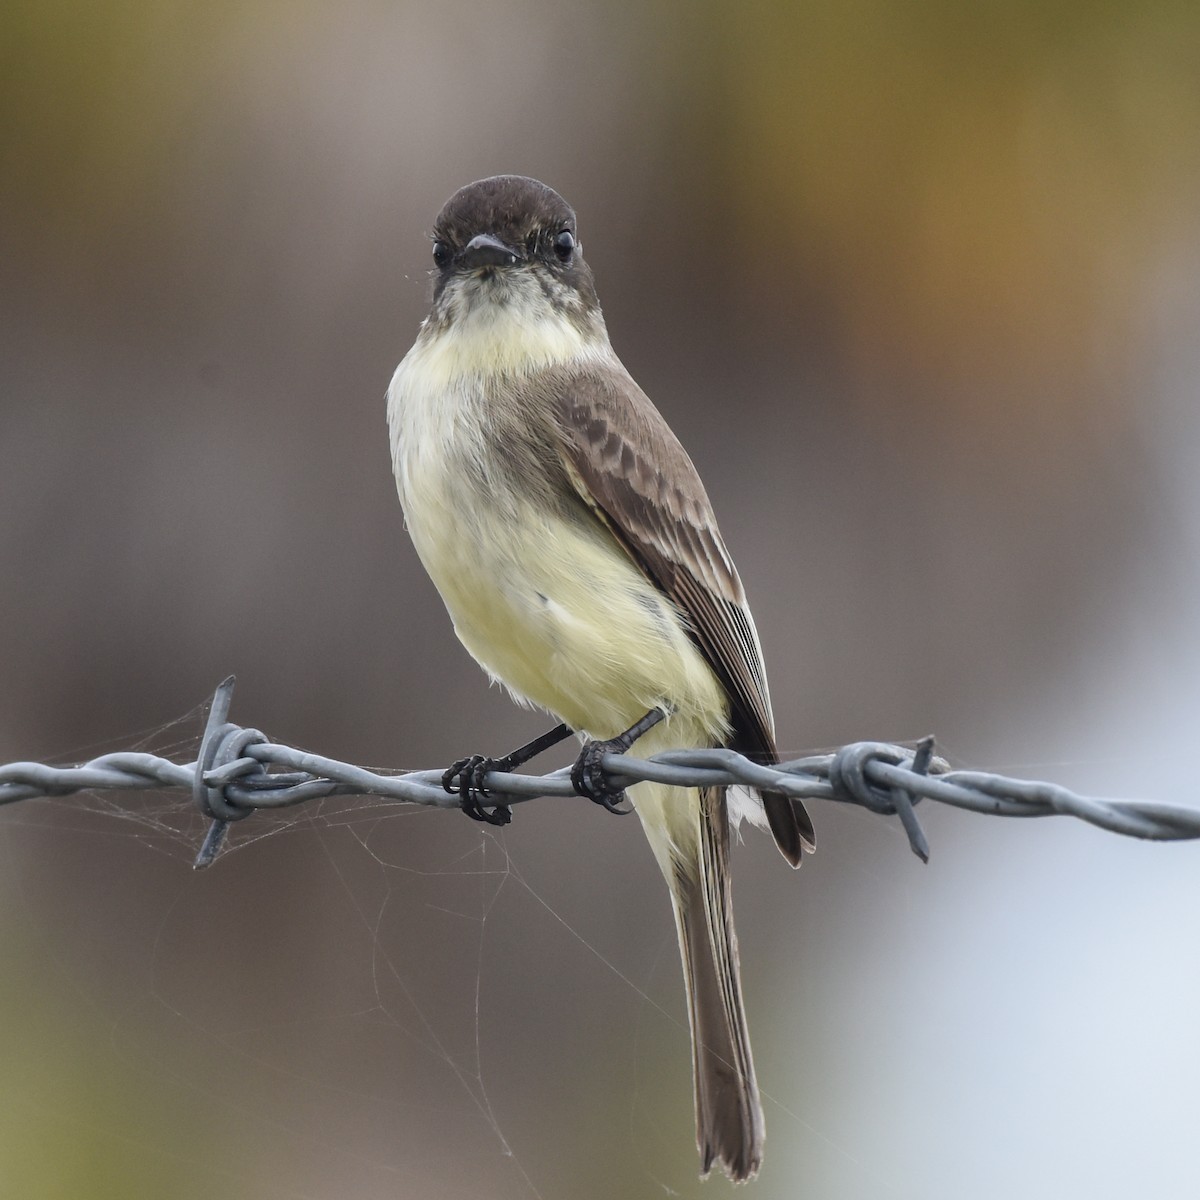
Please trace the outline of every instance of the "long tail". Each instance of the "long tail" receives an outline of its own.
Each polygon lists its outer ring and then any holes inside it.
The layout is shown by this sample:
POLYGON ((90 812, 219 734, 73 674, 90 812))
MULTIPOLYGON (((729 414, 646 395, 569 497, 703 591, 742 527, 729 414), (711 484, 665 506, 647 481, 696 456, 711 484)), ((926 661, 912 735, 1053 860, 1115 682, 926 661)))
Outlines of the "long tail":
POLYGON ((729 832, 724 789, 714 788, 697 792, 658 788, 653 799, 662 802, 663 825, 650 815, 657 806, 641 797, 637 803, 670 889, 682 956, 692 1038, 697 1137, 704 1176, 717 1163, 734 1182, 753 1178, 761 1163, 765 1126, 752 1059, 741 992, 737 940, 733 922, 728 864, 729 832), (655 844, 669 830, 669 848, 655 844))

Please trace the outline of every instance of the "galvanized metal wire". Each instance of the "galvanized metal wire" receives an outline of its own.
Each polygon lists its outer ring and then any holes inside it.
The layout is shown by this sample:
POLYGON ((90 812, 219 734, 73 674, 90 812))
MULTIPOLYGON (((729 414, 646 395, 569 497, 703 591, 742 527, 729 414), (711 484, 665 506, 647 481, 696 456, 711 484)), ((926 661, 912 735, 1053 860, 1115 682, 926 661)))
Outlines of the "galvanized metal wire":
MULTIPOLYGON (((914 747, 872 742, 851 743, 834 753, 809 756, 771 767, 755 764, 733 750, 717 749, 667 752, 646 760, 611 753, 603 759, 604 771, 621 787, 648 780, 688 787, 744 784, 786 793, 797 798, 850 803, 900 819, 914 853, 927 862, 930 848, 914 809, 919 800, 929 800, 978 813, 1012 817, 1070 816, 1117 834, 1164 842, 1200 838, 1200 808, 1152 801, 1089 798, 1052 783, 1018 779, 980 771, 953 770, 933 753, 933 738, 925 738, 914 747)), ((190 792, 193 804, 212 822, 194 864, 205 868, 216 858, 229 826, 259 810, 284 809, 334 795, 385 797, 402 803, 454 809, 460 800, 442 787, 443 770, 382 773, 270 741, 262 732, 227 721, 235 682, 231 677, 216 688, 197 759, 183 764, 146 752, 114 752, 68 768, 24 761, 0 766, 0 804, 100 790, 176 789, 190 792)), ((574 797, 576 793, 565 770, 539 776, 493 771, 486 776, 486 806, 515 804, 540 797, 574 797)))

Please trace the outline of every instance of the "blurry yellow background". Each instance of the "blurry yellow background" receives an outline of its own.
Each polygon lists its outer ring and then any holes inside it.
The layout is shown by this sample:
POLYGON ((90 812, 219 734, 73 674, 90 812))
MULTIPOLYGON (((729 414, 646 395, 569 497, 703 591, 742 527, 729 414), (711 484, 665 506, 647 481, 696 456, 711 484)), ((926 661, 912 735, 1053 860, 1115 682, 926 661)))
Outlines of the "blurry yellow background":
MULTIPOLYGON (((240 676, 233 717, 291 743, 363 763, 416 768, 520 743, 543 726, 490 690, 455 639, 404 535, 388 462, 382 394, 424 311, 431 219, 463 182, 505 170, 542 177, 573 202, 616 348, 694 454, 745 579, 763 637, 783 743, 790 751, 935 732, 956 763, 1024 772, 1101 793, 1200 801, 1191 754, 1200 717, 1200 8, 1187 3, 588 3, 583 0, 321 4, 11 1, 0 26, 0 759, 73 759, 148 737, 186 757, 203 696, 230 670, 240 676)), ((200 876, 188 864, 202 826, 164 796, 28 803, 0 815, 0 1195, 45 1198, 723 1196, 725 1182, 697 1183, 684 1011, 666 897, 637 828, 582 805, 528 804, 499 836, 452 815, 323 809, 235 829, 232 852, 200 876)), ((926 809, 934 861, 923 869, 882 818, 818 806, 819 853, 796 876, 757 838, 734 857, 744 976, 769 1129, 758 1198, 1192 1195, 1191 1116, 1200 1101, 1200 846, 1146 846, 1061 822, 1013 823, 926 809)))

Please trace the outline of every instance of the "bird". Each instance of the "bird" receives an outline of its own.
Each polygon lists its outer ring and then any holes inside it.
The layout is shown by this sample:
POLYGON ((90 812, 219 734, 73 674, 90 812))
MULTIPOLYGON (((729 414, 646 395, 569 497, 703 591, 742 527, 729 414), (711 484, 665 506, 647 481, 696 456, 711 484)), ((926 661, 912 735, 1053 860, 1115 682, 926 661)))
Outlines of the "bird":
POLYGON ((466 651, 516 699, 559 720, 555 728, 505 756, 470 755, 447 770, 442 782, 473 819, 507 824, 512 810, 490 798, 488 772, 511 769, 574 733, 583 743, 570 775, 576 791, 614 812, 632 804, 669 890, 682 959, 691 1034, 697 1143, 703 1177, 718 1165, 734 1182, 752 1179, 762 1162, 765 1125, 746 1023, 730 888, 730 812, 770 830, 786 861, 795 868, 816 841, 804 804, 781 792, 745 793, 720 786, 686 788, 641 781, 623 792, 602 769, 605 755, 637 747, 644 756, 671 749, 730 747, 765 765, 780 761, 763 655, 745 592, 696 469, 676 436, 611 347, 573 209, 554 189, 530 177, 502 175, 476 181, 451 194, 433 223, 431 308, 387 388, 387 414, 393 467, 408 533, 466 651))

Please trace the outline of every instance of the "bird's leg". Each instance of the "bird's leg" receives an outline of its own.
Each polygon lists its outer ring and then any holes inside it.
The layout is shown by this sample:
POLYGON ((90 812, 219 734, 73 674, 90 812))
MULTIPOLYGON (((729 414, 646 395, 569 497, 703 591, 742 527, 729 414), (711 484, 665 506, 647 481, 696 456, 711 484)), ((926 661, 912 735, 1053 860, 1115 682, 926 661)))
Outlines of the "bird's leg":
POLYGON ((612 739, 586 742, 571 770, 570 779, 577 792, 618 815, 626 815, 630 810, 618 807, 627 798, 624 789, 613 789, 602 767, 602 758, 609 753, 623 754, 628 751, 635 741, 665 718, 666 712, 660 708, 653 708, 628 729, 612 739))
POLYGON ((523 764, 544 750, 564 740, 573 732, 566 724, 560 724, 553 729, 500 758, 473 755, 456 761, 442 776, 442 786, 448 793, 459 795, 462 811, 475 820, 499 826, 507 825, 512 819, 511 807, 497 804, 490 810, 483 808, 480 802, 490 794, 484 782, 489 771, 507 772, 523 764))

